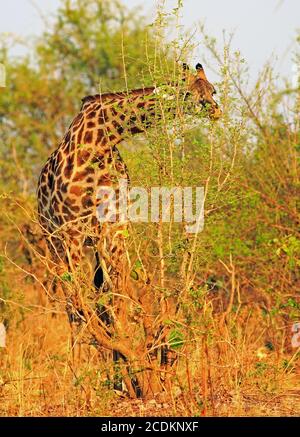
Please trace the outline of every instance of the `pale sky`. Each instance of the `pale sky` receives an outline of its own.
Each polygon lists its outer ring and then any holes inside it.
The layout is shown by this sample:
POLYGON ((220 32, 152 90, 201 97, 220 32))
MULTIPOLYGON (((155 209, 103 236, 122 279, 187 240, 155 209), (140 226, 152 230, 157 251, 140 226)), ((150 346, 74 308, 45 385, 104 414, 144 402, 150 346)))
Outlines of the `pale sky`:
MULTIPOLYGON (((244 57, 251 67, 251 74, 256 75, 266 60, 273 59, 275 71, 281 72, 288 77, 293 74, 292 59, 292 52, 296 47, 295 39, 296 31, 300 29, 300 0, 183 0, 184 5, 182 22, 187 29, 194 29, 198 22, 204 22, 210 35, 216 37, 222 44, 222 31, 235 32, 233 43, 233 48, 241 51, 244 57)), ((17 55, 24 53, 24 49, 30 51, 30 36, 38 36, 46 27, 37 10, 38 7, 47 18, 57 11, 60 0, 0 0, 0 33, 8 32, 19 36, 27 41, 27 48, 16 48, 13 53, 17 55)), ((156 2, 155 0, 123 0, 124 4, 130 8, 136 7, 139 11, 143 10, 149 22, 153 19, 156 2)), ((178 0, 165 0, 168 8, 176 6, 178 0)))

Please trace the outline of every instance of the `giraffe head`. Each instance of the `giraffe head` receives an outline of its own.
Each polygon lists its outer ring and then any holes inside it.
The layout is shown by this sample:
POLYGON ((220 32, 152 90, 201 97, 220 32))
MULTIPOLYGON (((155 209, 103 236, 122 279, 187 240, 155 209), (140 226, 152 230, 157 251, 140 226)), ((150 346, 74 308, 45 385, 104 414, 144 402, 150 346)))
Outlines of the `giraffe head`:
POLYGON ((197 110, 202 110, 204 107, 207 111, 209 118, 214 119, 218 119, 222 116, 222 112, 217 103, 212 96, 217 93, 216 92, 215 88, 208 80, 201 64, 199 62, 196 66, 196 73, 191 73, 187 64, 183 64, 184 75, 184 79, 187 87, 187 96, 191 97, 195 105, 197 110))

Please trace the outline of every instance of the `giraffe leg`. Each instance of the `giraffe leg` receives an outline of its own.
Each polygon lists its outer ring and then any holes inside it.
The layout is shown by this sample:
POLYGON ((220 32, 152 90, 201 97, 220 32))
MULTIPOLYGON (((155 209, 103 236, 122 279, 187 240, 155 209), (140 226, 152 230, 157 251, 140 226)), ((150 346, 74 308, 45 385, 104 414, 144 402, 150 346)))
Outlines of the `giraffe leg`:
POLYGON ((103 271, 101 267, 100 261, 100 257, 98 252, 96 250, 95 257, 96 259, 96 263, 94 271, 94 285, 97 291, 98 290, 99 290, 102 285, 104 281, 103 271))
POLYGON ((55 291, 59 290, 59 295, 64 297, 66 311, 70 327, 71 337, 71 349, 73 366, 76 368, 80 359, 81 350, 81 346, 78 335, 83 321, 83 315, 79 305, 76 303, 76 299, 78 291, 76 289, 76 283, 74 283, 74 277, 76 274, 76 266, 78 266, 82 257, 82 242, 79 237, 77 239, 73 232, 72 238, 64 238, 61 236, 50 236, 48 240, 48 245, 53 254, 53 246, 55 250, 53 258, 55 265, 55 291))
MULTIPOLYGON (((98 251, 97 250, 95 254, 96 262, 94 273, 94 286, 97 292, 109 292, 109 287, 105 280, 103 270, 101 266, 101 259, 98 251)), ((122 391, 122 380, 121 373, 119 368, 119 364, 121 359, 121 354, 113 349, 112 355, 114 371, 113 380, 113 386, 115 390, 122 391)), ((112 318, 107 309, 104 305, 99 308, 98 315, 100 318, 107 326, 112 326, 113 322, 112 318)))
MULTIPOLYGON (((126 225, 120 224, 113 229, 103 226, 98 249, 98 264, 101 264, 103 277, 102 291, 108 291, 112 294, 109 304, 110 308, 110 312, 108 316, 108 323, 114 327, 115 334, 119 337, 125 338, 128 330, 129 300, 129 292, 126 286, 126 282, 125 277, 128 272, 128 268, 126 271, 127 262, 125 245, 126 225)), ((141 397, 142 393, 137 379, 133 376, 131 367, 128 362, 128 358, 121 354, 117 351, 113 350, 114 380, 114 388, 122 391, 124 383, 131 394, 134 393, 136 397, 141 397)))
MULTIPOLYGON (((96 292, 96 293, 108 291, 108 288, 106 283, 105 282, 104 276, 103 269, 101 265, 101 259, 99 254, 97 250, 95 252, 95 256, 96 262, 94 270, 94 276, 93 281, 96 292)), ((103 322, 108 326, 111 324, 111 317, 110 317, 108 312, 104 305, 99 308, 98 315, 103 322)))

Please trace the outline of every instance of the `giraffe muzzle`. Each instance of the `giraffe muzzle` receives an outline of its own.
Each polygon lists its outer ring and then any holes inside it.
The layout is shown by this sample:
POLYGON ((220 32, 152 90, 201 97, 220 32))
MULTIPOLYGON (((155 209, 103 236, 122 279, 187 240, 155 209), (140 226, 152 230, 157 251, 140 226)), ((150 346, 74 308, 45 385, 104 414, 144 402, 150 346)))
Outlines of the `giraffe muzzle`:
POLYGON ((209 118, 213 120, 217 120, 221 118, 222 114, 222 111, 218 105, 218 104, 211 106, 211 108, 209 110, 209 118))

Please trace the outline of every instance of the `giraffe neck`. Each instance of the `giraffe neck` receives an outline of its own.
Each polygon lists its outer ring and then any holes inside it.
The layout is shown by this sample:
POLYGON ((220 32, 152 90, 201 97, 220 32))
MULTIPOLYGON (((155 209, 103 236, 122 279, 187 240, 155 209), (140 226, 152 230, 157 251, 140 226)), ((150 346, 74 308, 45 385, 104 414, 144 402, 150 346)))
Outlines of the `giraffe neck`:
POLYGON ((70 126, 71 130, 76 132, 73 139, 76 144, 92 144, 96 147, 105 148, 111 147, 116 145, 124 139, 129 134, 135 134, 143 132, 152 125, 153 121, 160 117, 156 110, 158 98, 166 98, 167 101, 172 98, 159 88, 151 87, 147 88, 134 90, 128 93, 107 94, 84 97, 81 111, 70 126))

